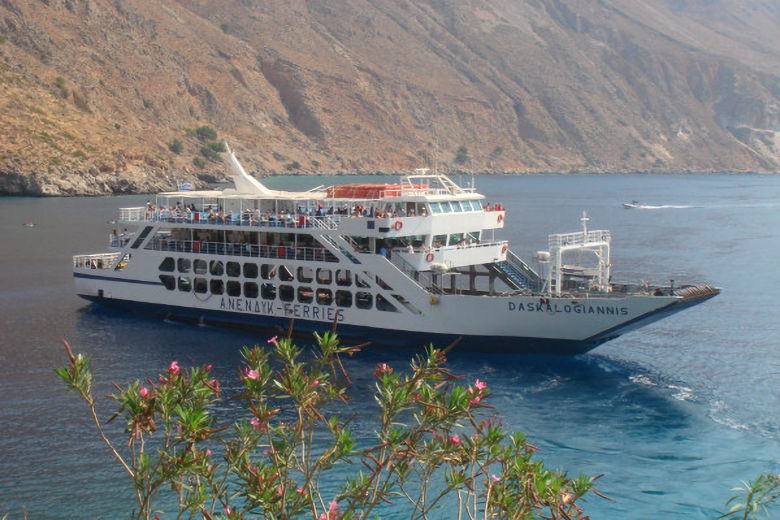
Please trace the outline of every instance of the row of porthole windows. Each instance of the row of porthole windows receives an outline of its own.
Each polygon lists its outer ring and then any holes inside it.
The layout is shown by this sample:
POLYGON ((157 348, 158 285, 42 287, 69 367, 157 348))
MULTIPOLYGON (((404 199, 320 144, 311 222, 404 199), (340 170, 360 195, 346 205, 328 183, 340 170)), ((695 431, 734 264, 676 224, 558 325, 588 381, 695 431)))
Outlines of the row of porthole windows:
MULTIPOLYGON (((323 285, 330 285, 334 279, 333 270, 325 268, 314 269, 306 266, 301 266, 296 269, 296 276, 292 275, 294 271, 285 265, 261 264, 259 270, 257 264, 247 261, 243 266, 243 277, 249 279, 257 279, 259 274, 263 280, 271 280, 278 276, 280 281, 292 281, 296 278, 301 283, 312 283, 316 276, 316 283, 323 285)), ((184 274, 194 272, 194 274, 210 274, 214 276, 221 276, 226 273, 228 277, 240 277, 242 272, 242 266, 239 262, 215 260, 208 261, 200 259, 191 260, 186 258, 180 258, 166 257, 158 267, 161 272, 176 272, 184 274)), ((354 280, 356 285, 363 288, 368 287, 366 283, 347 269, 336 269, 335 274, 335 283, 340 286, 351 286, 354 280)))
POLYGON ((261 298, 267 300, 273 300, 277 298, 284 302, 292 302, 296 300, 300 303, 309 304, 315 302, 319 305, 329 306, 334 303, 341 308, 354 306, 360 309, 371 309, 376 301, 377 310, 397 312, 396 307, 380 294, 375 297, 371 292, 359 291, 354 294, 348 290, 336 290, 335 294, 330 288, 301 286, 296 289, 292 286, 283 284, 278 286, 272 283, 264 283, 258 284, 250 281, 242 282, 231 280, 226 281, 216 278, 209 280, 197 277, 192 280, 188 277, 162 274, 159 277, 166 289, 172 291, 177 289, 182 292, 189 292, 193 291, 199 294, 226 295, 234 297, 261 298))

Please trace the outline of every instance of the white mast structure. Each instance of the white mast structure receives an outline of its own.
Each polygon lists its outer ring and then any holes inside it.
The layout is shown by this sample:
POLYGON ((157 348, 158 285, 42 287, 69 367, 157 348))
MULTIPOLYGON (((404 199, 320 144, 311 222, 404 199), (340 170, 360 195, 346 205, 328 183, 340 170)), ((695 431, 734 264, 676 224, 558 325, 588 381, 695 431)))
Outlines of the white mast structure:
POLYGON ((587 223, 590 219, 587 217, 587 213, 583 211, 582 223, 583 227, 582 232, 549 235, 548 240, 549 252, 551 260, 548 277, 550 294, 560 296, 563 290, 562 283, 564 274, 579 276, 591 279, 593 289, 603 292, 609 292, 610 268, 610 253, 611 235, 609 230, 588 230, 587 223), (575 251, 580 253, 591 252, 597 257, 597 267, 588 267, 580 265, 564 265, 563 260, 564 253, 575 251))

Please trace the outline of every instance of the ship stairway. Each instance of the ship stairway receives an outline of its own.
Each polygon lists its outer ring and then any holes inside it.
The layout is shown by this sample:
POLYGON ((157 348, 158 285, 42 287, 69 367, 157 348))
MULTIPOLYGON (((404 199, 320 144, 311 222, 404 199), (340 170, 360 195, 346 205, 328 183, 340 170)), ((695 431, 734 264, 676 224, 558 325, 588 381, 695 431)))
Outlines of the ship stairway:
POLYGON ((332 236, 324 233, 319 235, 329 245, 337 250, 354 264, 359 264, 361 263, 351 251, 350 253, 350 248, 354 249, 353 245, 346 241, 343 237, 337 236, 332 236))
POLYGON ((543 279, 520 258, 510 251, 507 251, 507 256, 505 261, 497 262, 491 264, 487 264, 488 269, 495 274, 510 287, 517 290, 524 290, 534 292, 539 292, 543 284, 543 279))

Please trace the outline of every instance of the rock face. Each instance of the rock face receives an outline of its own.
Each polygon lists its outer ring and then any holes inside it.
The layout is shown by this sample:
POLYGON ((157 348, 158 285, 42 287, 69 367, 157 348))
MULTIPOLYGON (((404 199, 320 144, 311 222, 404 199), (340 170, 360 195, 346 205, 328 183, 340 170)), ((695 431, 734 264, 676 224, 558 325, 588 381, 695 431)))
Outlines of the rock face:
POLYGON ((365 172, 403 170, 426 165, 445 170, 513 172, 736 171, 780 171, 780 7, 777 3, 742 0, 426 0, 319 0, 315 2, 242 0, 0 0, 0 193, 55 194, 100 194, 172 189, 176 181, 221 178, 227 166, 215 154, 200 150, 212 139, 194 131, 208 125, 235 148, 248 170, 259 172, 365 172))

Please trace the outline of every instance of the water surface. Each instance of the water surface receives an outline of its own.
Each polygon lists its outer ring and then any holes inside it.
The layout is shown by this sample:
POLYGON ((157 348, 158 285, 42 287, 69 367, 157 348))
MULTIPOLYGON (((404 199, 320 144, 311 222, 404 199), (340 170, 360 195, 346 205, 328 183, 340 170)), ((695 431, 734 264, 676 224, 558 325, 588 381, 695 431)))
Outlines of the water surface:
MULTIPOLYGON (((583 209, 589 212, 591 228, 613 230, 613 280, 712 282, 724 290, 716 299, 603 345, 588 355, 567 357, 452 354, 450 364, 453 371, 488 381, 494 393, 492 401, 509 427, 525 432, 548 464, 576 473, 603 474, 598 487, 615 502, 592 498, 586 506, 593 518, 649 519, 700 519, 716 517, 732 487, 763 472, 780 472, 780 295, 780 177, 756 175, 692 175, 562 176, 476 177, 478 190, 508 208, 506 231, 496 235, 511 240, 511 248, 525 258, 545 247, 547 233, 577 231, 583 209), (655 209, 624 210, 620 203, 636 199, 655 209)), ((169 323, 113 312, 88 305, 73 294, 71 255, 104 250, 118 206, 142 205, 148 196, 107 198, 0 198, 0 269, 0 364, 6 369, 0 381, 0 513, 19 519, 25 506, 30 520, 127 518, 133 504, 127 480, 94 435, 84 406, 58 382, 51 369, 66 362, 61 337, 92 357, 98 380, 96 395, 111 392, 109 381, 126 382, 133 378, 155 376, 174 359, 183 364, 211 363, 230 390, 242 345, 266 341, 258 335, 169 323)), ((402 367, 411 355, 407 352, 368 351, 348 363, 359 389, 370 389, 373 366, 380 359, 402 367)), ((269 178, 271 187, 300 189, 333 182, 322 178, 269 178)), ((371 402, 358 400, 357 433, 366 439, 373 432, 371 402)), ((107 418, 114 410, 104 401, 101 416, 107 418)), ((228 416, 240 417, 241 411, 228 407, 228 416)))

